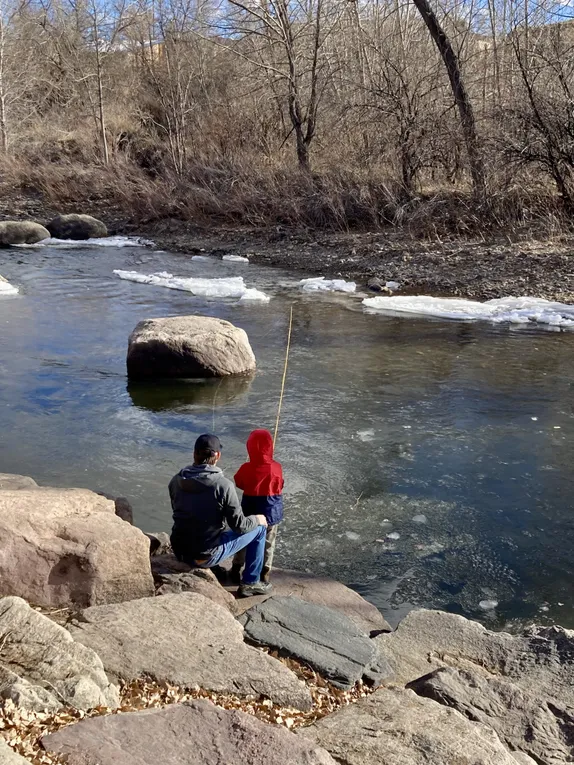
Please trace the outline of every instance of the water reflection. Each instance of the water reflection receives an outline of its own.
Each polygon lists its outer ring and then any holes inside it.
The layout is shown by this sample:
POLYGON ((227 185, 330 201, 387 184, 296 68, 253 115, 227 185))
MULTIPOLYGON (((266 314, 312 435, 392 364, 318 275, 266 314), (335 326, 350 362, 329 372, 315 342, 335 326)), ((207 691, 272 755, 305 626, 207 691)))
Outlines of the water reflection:
POLYGON ((211 410, 231 404, 239 404, 248 395, 255 375, 242 375, 216 379, 192 379, 188 380, 147 382, 135 382, 129 381, 126 389, 134 406, 154 412, 179 412, 183 413, 198 410, 211 410))

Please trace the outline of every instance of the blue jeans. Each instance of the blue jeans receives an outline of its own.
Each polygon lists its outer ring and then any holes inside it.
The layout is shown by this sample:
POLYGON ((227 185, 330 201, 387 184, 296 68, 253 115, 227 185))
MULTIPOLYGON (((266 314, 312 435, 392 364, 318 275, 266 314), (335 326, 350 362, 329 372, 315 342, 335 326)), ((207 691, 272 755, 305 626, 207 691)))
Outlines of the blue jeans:
POLYGON ((248 584, 259 582, 264 560, 266 535, 266 527, 260 525, 252 531, 244 534, 239 534, 231 530, 224 532, 220 538, 220 543, 209 560, 203 562, 200 568, 210 568, 219 564, 239 551, 245 548, 245 565, 241 583, 248 584))

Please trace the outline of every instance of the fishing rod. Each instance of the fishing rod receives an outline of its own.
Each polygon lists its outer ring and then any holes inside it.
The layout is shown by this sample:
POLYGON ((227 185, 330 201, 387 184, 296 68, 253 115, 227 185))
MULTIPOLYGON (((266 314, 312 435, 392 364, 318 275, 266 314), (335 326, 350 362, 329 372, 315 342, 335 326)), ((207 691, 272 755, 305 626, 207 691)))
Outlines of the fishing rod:
POLYGON ((278 407, 273 440, 273 447, 275 448, 278 432, 286 380, 288 367, 291 340, 293 316, 293 304, 291 304, 288 331, 287 342, 282 382, 278 407))

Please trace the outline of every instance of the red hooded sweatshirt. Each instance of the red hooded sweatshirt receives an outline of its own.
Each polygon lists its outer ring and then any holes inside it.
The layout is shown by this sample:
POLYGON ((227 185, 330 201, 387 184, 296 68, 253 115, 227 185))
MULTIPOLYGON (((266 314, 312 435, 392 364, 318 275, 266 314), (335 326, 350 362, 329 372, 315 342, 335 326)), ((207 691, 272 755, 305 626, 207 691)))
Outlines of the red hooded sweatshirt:
POLYGON ((253 430, 248 438, 246 446, 249 456, 249 462, 244 463, 235 474, 234 479, 237 487, 243 491, 242 507, 245 515, 264 514, 269 524, 273 525, 279 523, 283 517, 283 506, 282 493, 284 482, 281 464, 273 460, 273 441, 270 431, 263 429, 253 430))

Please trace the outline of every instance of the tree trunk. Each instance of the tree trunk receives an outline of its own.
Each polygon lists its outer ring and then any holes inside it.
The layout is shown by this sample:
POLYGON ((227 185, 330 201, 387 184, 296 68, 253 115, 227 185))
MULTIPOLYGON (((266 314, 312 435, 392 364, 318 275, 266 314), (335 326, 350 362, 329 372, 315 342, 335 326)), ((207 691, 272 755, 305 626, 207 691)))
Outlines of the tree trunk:
POLYGON ((474 194, 476 201, 481 204, 485 204, 487 200, 487 194, 483 159, 479 149, 473 108, 463 82, 459 61, 445 32, 432 8, 427 0, 413 0, 435 43, 441 55, 448 74, 453 94, 459 113, 469 162, 474 194))

